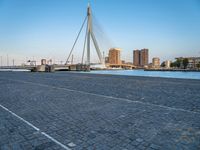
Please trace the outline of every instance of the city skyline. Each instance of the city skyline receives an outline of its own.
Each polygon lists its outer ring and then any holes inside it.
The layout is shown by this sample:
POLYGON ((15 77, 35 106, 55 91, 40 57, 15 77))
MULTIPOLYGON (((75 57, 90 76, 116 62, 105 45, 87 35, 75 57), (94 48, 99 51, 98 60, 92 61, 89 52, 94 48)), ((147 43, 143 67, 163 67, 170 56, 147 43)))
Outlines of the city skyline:
MULTIPOLYGON (((122 50, 122 59, 128 61, 132 61, 132 53, 134 49, 148 48, 150 52, 150 60, 154 57, 160 57, 161 61, 168 60, 172 60, 176 57, 185 56, 200 56, 200 44, 198 40, 200 37, 200 32, 199 28, 200 24, 200 4, 198 0, 187 1, 183 0, 169 1, 165 2, 156 0, 155 1, 141 0, 143 1, 136 0, 134 1, 128 0, 124 2, 120 1, 109 0, 107 3, 97 0, 91 2, 93 12, 111 40, 106 48, 100 50, 108 56, 108 50, 112 47, 120 47, 122 50)), ((0 0, 0 22, 1 26, 0 31, 0 54, 3 58, 3 65, 7 62, 6 58, 8 53, 10 60, 9 64, 12 64, 12 59, 24 61, 33 58, 39 60, 43 58, 49 59, 53 59, 65 61, 66 60, 76 35, 86 14, 87 0, 79 1, 28 1, 22 0, 18 1, 10 0, 0 0)), ((82 49, 82 43, 79 43, 75 55, 80 53, 79 49, 82 49)), ((75 59, 79 59, 77 56, 75 59)))

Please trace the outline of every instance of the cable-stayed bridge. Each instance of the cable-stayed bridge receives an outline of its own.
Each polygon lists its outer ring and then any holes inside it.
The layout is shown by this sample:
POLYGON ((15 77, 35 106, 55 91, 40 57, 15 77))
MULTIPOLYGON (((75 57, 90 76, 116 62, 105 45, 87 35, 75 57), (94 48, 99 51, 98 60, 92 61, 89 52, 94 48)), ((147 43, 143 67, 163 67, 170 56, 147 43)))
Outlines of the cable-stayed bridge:
POLYGON ((87 66, 83 69, 86 69, 88 71, 90 70, 91 60, 91 42, 92 42, 96 50, 96 52, 98 56, 99 61, 102 66, 105 66, 105 61, 100 50, 100 48, 95 35, 93 29, 93 21, 91 8, 89 3, 88 5, 87 12, 87 14, 82 25, 80 30, 73 45, 66 62, 67 65, 71 56, 75 46, 79 38, 81 33, 83 30, 85 23, 86 25, 86 32, 84 40, 83 50, 81 64, 87 66), (85 64, 83 63, 84 61, 85 49, 86 51, 86 53, 87 59, 85 64))
MULTIPOLYGON (((65 64, 63 65, 55 65, 57 64, 50 65, 42 64, 38 66, 34 65, 14 66, 8 66, 0 67, 2 69, 25 69, 33 71, 47 71, 47 72, 63 70, 81 70, 88 71, 92 68, 91 64, 95 64, 93 63, 91 61, 91 47, 92 45, 95 49, 98 57, 98 63, 95 63, 97 64, 99 69, 106 69, 106 67, 116 67, 130 69, 135 68, 135 66, 128 64, 110 64, 106 66, 105 61, 104 54, 104 50, 103 53, 100 49, 99 41, 100 37, 97 41, 96 34, 94 33, 96 33, 94 29, 98 29, 102 27, 101 26, 96 22, 94 22, 95 19, 92 13, 91 7, 89 3, 87 9, 87 13, 79 31, 70 51, 65 64), (81 34, 83 31, 84 27, 86 27, 86 31, 85 31, 83 47, 81 59, 81 62, 77 64, 73 64, 73 53, 81 34), (96 26, 93 25, 97 23, 97 28, 95 28, 96 26), (84 61, 85 57, 86 54, 86 61, 84 61)), ((106 42, 110 41, 105 35, 107 34, 103 34, 103 37, 100 39, 105 39, 106 42)), ((103 45, 101 42, 101 46, 103 45)))

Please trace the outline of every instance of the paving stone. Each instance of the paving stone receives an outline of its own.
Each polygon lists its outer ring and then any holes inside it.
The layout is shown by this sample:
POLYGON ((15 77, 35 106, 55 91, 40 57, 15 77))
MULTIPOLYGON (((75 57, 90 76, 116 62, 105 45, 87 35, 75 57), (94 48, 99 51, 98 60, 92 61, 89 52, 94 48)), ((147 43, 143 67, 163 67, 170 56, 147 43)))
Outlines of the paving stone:
MULTIPOLYGON (((198 150, 200 143, 199 132, 200 134, 200 80, 195 80, 173 79, 138 77, 112 76, 74 73, 47 73, 43 74, 39 73, 27 73, 21 72, 12 73, 6 72, 0 74, 0 104, 12 111, 60 142, 73 149, 86 149, 95 147, 95 149, 140 149, 191 149, 198 150), (68 145, 72 140, 75 146, 68 145)), ((23 149, 63 149, 54 143, 49 139, 41 134, 41 132, 37 132, 31 127, 8 112, 0 108, 0 144, 4 149, 8 148, 9 144, 19 146, 23 149)))
POLYGON ((68 144, 69 147, 75 147, 77 145, 75 144, 71 142, 71 143, 68 144))
POLYGON ((143 142, 143 139, 139 138, 137 138, 136 141, 140 143, 143 142))
POLYGON ((160 146, 153 144, 150 145, 151 148, 156 150, 160 149, 160 146))

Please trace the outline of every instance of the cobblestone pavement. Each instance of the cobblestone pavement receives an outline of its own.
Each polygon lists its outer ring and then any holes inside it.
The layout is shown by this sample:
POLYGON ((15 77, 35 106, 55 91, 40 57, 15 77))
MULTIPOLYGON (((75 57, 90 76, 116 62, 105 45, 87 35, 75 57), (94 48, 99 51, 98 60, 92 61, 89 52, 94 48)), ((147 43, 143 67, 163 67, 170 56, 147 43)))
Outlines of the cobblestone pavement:
POLYGON ((63 72, 55 73, 40 73, 18 72, 0 72, 0 149, 4 150, 33 149, 37 150, 50 149, 95 150, 108 150, 112 149, 117 150, 172 150, 176 149, 193 150, 200 150, 200 80, 167 79, 161 78, 135 77, 70 73, 63 72))

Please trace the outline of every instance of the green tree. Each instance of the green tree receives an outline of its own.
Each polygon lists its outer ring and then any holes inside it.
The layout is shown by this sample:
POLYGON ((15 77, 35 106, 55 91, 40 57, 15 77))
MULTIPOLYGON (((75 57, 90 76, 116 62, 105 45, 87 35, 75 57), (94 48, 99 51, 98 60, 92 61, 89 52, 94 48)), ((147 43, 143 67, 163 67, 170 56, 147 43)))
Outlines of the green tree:
POLYGON ((189 62, 187 58, 185 58, 183 60, 183 64, 185 70, 187 67, 189 62))
POLYGON ((171 62, 170 66, 171 68, 175 67, 175 66, 174 62, 171 62))
POLYGON ((173 62, 171 62, 170 66, 171 68, 174 67, 173 64, 173 62))
POLYGON ((173 67, 180 68, 181 64, 182 64, 183 58, 176 58, 176 60, 170 64, 170 67, 173 67))
POLYGON ((197 68, 200 69, 200 61, 197 65, 197 68))
POLYGON ((163 63, 162 61, 161 66, 161 67, 165 67, 166 66, 164 61, 163 63))
POLYGON ((174 66, 180 68, 182 60, 181 58, 177 58, 175 62, 174 61, 174 66))

